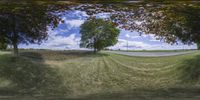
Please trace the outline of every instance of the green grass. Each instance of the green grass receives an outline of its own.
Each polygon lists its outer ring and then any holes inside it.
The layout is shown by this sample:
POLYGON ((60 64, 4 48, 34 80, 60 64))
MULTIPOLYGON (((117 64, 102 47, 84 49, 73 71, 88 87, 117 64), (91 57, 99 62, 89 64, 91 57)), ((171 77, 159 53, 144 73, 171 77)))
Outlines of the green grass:
POLYGON ((28 51, 22 50, 18 58, 12 56, 12 54, 8 52, 0 52, 0 100, 45 100, 43 99, 53 100, 77 99, 86 100, 149 100, 200 100, 200 52, 178 56, 164 57, 132 57, 114 54, 109 54, 103 53, 95 55, 89 52, 79 51, 47 51, 49 50, 28 51))
POLYGON ((191 49, 185 50, 182 49, 178 50, 127 50, 129 51, 125 50, 121 50, 119 51, 132 52, 182 52, 189 51, 193 51, 193 49, 189 50, 191 49))

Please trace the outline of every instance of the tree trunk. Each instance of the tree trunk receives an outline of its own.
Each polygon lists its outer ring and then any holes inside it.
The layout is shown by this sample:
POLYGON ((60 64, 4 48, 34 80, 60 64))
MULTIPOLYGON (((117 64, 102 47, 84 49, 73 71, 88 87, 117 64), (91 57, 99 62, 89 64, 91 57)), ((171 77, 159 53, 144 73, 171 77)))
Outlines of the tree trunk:
POLYGON ((93 53, 96 54, 97 53, 97 49, 95 48, 94 47, 93 53))
POLYGON ((200 43, 198 41, 197 45, 197 49, 200 50, 200 43))
POLYGON ((197 46, 197 50, 200 50, 200 42, 196 42, 197 46))
POLYGON ((13 15, 13 37, 12 41, 14 53, 14 56, 18 56, 18 36, 16 30, 16 15, 13 15))
POLYGON ((13 43, 14 56, 18 56, 19 52, 18 51, 18 47, 17 43, 13 43))

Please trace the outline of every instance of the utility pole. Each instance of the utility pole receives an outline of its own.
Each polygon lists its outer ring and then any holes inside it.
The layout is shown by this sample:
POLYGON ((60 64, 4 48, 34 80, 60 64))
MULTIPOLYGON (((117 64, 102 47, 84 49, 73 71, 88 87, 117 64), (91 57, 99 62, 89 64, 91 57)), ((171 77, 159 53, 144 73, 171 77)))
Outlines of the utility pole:
POLYGON ((76 43, 77 41, 77 45, 80 49, 80 45, 79 42, 81 42, 77 40, 76 43))
POLYGON ((127 52, 128 50, 128 37, 127 39, 127 52))
POLYGON ((128 50, 128 40, 130 36, 128 35, 130 34, 126 34, 126 38, 127 44, 126 48, 127 46, 127 52, 128 50))

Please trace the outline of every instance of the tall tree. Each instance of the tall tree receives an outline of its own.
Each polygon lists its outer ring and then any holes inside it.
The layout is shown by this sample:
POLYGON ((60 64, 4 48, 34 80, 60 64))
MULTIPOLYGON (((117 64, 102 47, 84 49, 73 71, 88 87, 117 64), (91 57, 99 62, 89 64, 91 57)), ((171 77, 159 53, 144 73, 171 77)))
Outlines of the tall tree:
POLYGON ((200 50, 200 43, 197 43, 197 49, 200 50))
POLYGON ((175 2, 177 3, 172 2, 168 2, 168 3, 159 4, 155 3, 150 3, 146 4, 141 7, 135 8, 131 12, 127 13, 123 13, 129 11, 123 11, 122 10, 123 14, 115 14, 111 17, 117 18, 116 23, 121 24, 124 29, 136 31, 147 34, 153 34, 160 39, 164 40, 165 42, 173 44, 178 42, 179 41, 183 42, 184 44, 188 44, 199 43, 200 41, 200 27, 199 29, 200 23, 200 3, 184 2, 175 2))
POLYGON ((169 43, 176 43, 177 41, 181 41, 186 44, 197 43, 199 43, 200 39, 200 28, 199 30, 200 22, 200 5, 196 4, 184 4, 178 3, 176 4, 168 4, 160 6, 150 7, 142 10, 143 12, 143 14, 139 13, 137 13, 138 15, 136 19, 143 20, 141 24, 137 26, 139 26, 141 31, 148 34, 154 34, 169 43))
MULTIPOLYGON (((7 47, 7 43, 6 39, 4 35, 5 35, 1 29, 0 32, 0 50, 5 50, 7 47)), ((2 25, 1 27, 3 27, 2 25)), ((0 21, 0 23, 1 23, 1 22, 0 21)))
POLYGON ((0 40, 0 50, 6 50, 7 49, 7 45, 6 42, 0 40))
POLYGON ((92 48, 94 49, 94 53, 95 52, 99 51, 105 48, 106 47, 115 45, 117 42, 119 33, 120 33, 119 29, 118 29, 113 25, 114 24, 108 21, 104 21, 103 19, 90 18, 92 19, 90 19, 83 24, 81 26, 81 32, 80 30, 81 36, 81 43, 80 45, 81 47, 92 48))
POLYGON ((48 32, 47 34, 48 28, 48 27, 52 27, 52 28, 56 27, 60 20, 58 16, 59 15, 57 15, 53 13, 56 9, 53 8, 55 7, 50 7, 49 5, 45 5, 39 4, 36 2, 33 2, 29 3, 21 4, 11 3, 5 4, 1 4, 0 11, 0 34, 1 38, 5 39, 7 44, 13 45, 14 51, 14 55, 18 55, 18 46, 21 42, 22 44, 37 43, 41 43, 42 41, 43 40, 47 38, 48 32))

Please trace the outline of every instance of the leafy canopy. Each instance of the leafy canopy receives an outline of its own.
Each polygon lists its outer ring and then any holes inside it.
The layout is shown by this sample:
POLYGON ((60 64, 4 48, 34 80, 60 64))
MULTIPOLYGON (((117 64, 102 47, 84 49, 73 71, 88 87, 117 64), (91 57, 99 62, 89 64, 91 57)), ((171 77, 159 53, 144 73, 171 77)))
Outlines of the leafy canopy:
POLYGON ((151 2, 148 0, 144 0, 149 2, 126 3, 122 4, 110 4, 108 7, 106 4, 98 5, 93 5, 77 7, 77 9, 79 9, 85 11, 89 15, 94 16, 99 13, 110 13, 111 17, 106 19, 110 20, 115 23, 115 25, 123 29, 133 31, 137 31, 142 34, 142 33, 149 34, 153 34, 159 39, 163 40, 168 43, 175 44, 173 43, 177 43, 180 41, 185 44, 187 44, 200 43, 200 27, 199 29, 200 23, 200 2, 189 2, 189 0, 184 1, 180 0, 181 1, 155 0, 150 0, 153 1, 163 1, 162 3, 160 2, 151 2))
POLYGON ((47 30, 48 32, 49 27, 53 28, 56 27, 61 20, 59 17, 59 15, 54 13, 54 12, 58 12, 59 10, 57 6, 48 4, 40 4, 36 2, 33 2, 29 3, 21 4, 13 3, 9 3, 1 4, 0 9, 0 38, 1 40, 5 40, 3 44, 6 44, 13 45, 15 54, 18 54, 18 44, 40 43, 47 38, 48 34, 47 30))
POLYGON ((7 49, 7 44, 3 42, 0 42, 0 50, 4 50, 7 49))
POLYGON ((83 47, 90 48, 94 48, 94 51, 99 51, 105 48, 106 47, 115 45, 117 42, 119 33, 120 33, 119 29, 116 28, 112 23, 113 22, 105 21, 102 19, 98 19, 92 18, 90 19, 83 24, 81 26, 80 34, 82 35, 81 38, 81 42, 80 46, 83 47))

